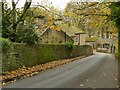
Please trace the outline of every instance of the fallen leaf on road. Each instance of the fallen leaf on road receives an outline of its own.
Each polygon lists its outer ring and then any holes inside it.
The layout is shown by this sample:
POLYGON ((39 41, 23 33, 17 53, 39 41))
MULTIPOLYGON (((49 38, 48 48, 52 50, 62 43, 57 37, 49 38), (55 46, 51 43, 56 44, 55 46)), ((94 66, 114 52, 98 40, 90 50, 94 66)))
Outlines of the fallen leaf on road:
POLYGON ((81 87, 83 87, 83 84, 80 84, 81 87))
POLYGON ((106 76, 106 74, 103 75, 106 76))
POLYGON ((96 80, 93 80, 93 82, 96 82, 96 80))
MULTIPOLYGON (((16 80, 21 78, 30 77, 35 75, 41 72, 43 72, 48 69, 50 69, 57 66, 64 64, 67 64, 73 61, 78 60, 84 57, 81 56, 79 57, 77 57, 69 59, 65 59, 61 60, 53 61, 47 63, 34 66, 30 67, 22 66, 24 67, 19 68, 14 71, 7 72, 3 72, 1 76, 0 75, 0 80, 2 80, 2 85, 6 84, 8 82, 15 80, 16 82, 16 80)), ((81 86, 83 86, 82 84, 81 86)))
POLYGON ((86 79, 86 81, 89 81, 89 79, 86 79))

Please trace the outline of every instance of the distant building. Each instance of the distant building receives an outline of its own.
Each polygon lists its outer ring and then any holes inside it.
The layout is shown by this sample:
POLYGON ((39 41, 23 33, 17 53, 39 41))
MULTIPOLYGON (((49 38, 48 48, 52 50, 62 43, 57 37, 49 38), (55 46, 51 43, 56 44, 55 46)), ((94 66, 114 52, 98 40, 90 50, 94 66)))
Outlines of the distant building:
POLYGON ((88 45, 90 45, 94 48, 92 49, 96 49, 96 42, 97 38, 95 37, 89 37, 87 36, 85 40, 85 44, 88 45))
POLYGON ((99 36, 97 37, 88 37, 88 35, 85 41, 87 45, 91 45, 94 49, 102 48, 106 48, 109 53, 113 53, 115 50, 116 42, 116 38, 113 36, 115 35, 110 32, 109 33, 107 32, 108 33, 103 33, 103 35, 99 34, 99 36))

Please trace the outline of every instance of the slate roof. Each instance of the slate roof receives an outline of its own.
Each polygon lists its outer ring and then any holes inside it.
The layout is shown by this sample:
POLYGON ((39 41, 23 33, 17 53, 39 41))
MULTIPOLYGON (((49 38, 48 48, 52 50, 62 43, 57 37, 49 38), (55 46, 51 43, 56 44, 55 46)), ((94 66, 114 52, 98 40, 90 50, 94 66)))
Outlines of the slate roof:
POLYGON ((97 37, 87 37, 85 41, 88 42, 95 42, 97 39, 97 37))
POLYGON ((36 31, 38 35, 39 36, 43 35, 44 31, 45 33, 47 29, 48 30, 52 24, 51 24, 47 26, 45 26, 45 27, 40 29, 40 28, 36 30, 36 31))
MULTIPOLYGON (((74 26, 72 26, 68 27, 68 26, 64 24, 61 24, 57 26, 63 31, 67 33, 66 34, 69 36, 75 36, 75 34, 79 33, 80 34, 84 34, 86 33, 82 30, 81 30, 78 28, 74 26)), ((41 29, 38 29, 37 32, 37 34, 38 32, 40 37, 46 30, 50 28, 51 25, 56 25, 54 23, 41 29)))
POLYGON ((70 27, 64 24, 59 25, 60 28, 65 32, 66 32, 67 35, 72 36, 73 36, 77 33, 81 34, 86 33, 82 30, 81 30, 78 28, 74 26, 70 26, 70 27))
POLYGON ((103 38, 99 37, 96 41, 96 43, 102 44, 106 43, 110 43, 114 44, 116 40, 112 38, 112 39, 107 38, 103 38))
POLYGON ((110 43, 114 44, 116 40, 114 39, 105 38, 97 37, 87 37, 85 41, 88 42, 96 42, 98 44, 110 43))

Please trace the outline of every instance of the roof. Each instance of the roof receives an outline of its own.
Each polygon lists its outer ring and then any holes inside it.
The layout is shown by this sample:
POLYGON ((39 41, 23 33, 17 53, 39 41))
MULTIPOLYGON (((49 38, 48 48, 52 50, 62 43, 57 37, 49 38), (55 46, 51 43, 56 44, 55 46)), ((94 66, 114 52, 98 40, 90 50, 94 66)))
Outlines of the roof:
POLYGON ((41 29, 37 29, 36 31, 38 35, 39 36, 43 35, 43 33, 47 31, 50 27, 52 24, 51 24, 47 26, 45 26, 45 27, 41 29))
MULTIPOLYGON (((40 36, 40 37, 48 30, 52 30, 54 29, 50 27, 53 26, 57 26, 53 23, 48 26, 42 29, 38 29, 38 36, 40 36)), ((59 30, 55 30, 58 31, 62 31, 64 34, 65 32, 61 29, 59 30)), ((66 33, 66 35, 70 38, 71 38, 72 41, 72 38, 66 33)))
POLYGON ((115 39, 103 38, 99 37, 96 41, 96 43, 102 44, 106 43, 110 43, 114 44, 115 43, 115 39))
POLYGON ((86 33, 82 30, 81 30, 78 28, 74 26, 70 26, 70 27, 65 24, 57 25, 53 23, 41 29, 36 30, 37 32, 40 36, 47 30, 52 26, 56 26, 60 28, 60 31, 61 29, 64 33, 65 31, 67 35, 70 36, 75 36, 77 34, 84 34, 86 33))
POLYGON ((66 31, 66 34, 70 35, 68 36, 73 36, 78 33, 80 34, 84 34, 83 33, 85 34, 86 33, 82 30, 81 30, 78 28, 74 26, 70 26, 69 28, 69 26, 65 24, 62 24, 58 26, 61 28, 65 33, 66 31))
POLYGON ((49 25, 44 27, 45 28, 40 29, 40 28, 35 31, 39 34, 37 35, 40 36, 44 34, 48 29, 50 30, 63 31, 64 32, 61 28, 56 25, 56 24, 53 23, 49 25))
POLYGON ((86 33, 84 32, 78 32, 80 33, 75 33, 75 35, 84 34, 86 33))
POLYGON ((97 37, 87 37, 85 41, 88 42, 95 42, 97 39, 97 37))

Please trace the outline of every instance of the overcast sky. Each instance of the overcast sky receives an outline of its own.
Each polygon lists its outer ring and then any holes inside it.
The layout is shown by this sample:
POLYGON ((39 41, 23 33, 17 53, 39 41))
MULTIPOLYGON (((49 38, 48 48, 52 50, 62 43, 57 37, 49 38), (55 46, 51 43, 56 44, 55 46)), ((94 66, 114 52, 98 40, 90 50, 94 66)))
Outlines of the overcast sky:
MULTIPOLYGON (((48 0, 48 2, 52 2, 52 5, 56 8, 62 10, 64 9, 68 2, 72 1, 70 0, 48 0)), ((18 2, 17 7, 23 7, 24 4, 26 0, 19 0, 19 4, 18 2)), ((47 0, 32 0, 32 4, 35 3, 40 2, 38 3, 43 2, 47 0)), ((12 0, 8 0, 6 1, 11 2, 12 0)), ((18 0, 14 0, 16 2, 18 0)), ((0 1, 1 1, 2 0, 0 0, 0 1)))
POLYGON ((70 2, 70 0, 50 0, 48 1, 52 2, 53 6, 59 9, 64 9, 68 2, 70 2))
MULTIPOLYGON (((75 2, 76 1, 87 2, 85 1, 90 2, 100 1, 104 2, 106 0, 48 0, 48 2, 52 2, 52 5, 56 8, 60 10, 63 10, 66 6, 68 2, 72 1, 75 2)), ((19 0, 19 4, 18 2, 17 7, 23 7, 24 4, 26 0, 19 0)), ((32 4, 35 3, 40 2, 38 3, 43 2, 47 0, 32 0, 32 4)), ((6 1, 11 2, 12 0, 8 0, 6 1)), ((114 0, 112 1, 116 1, 118 0, 114 0)), ((13 0, 15 1, 16 1, 18 0, 13 0)), ((2 0, 0 0, 0 1, 1 1, 2 0)), ((112 0, 110 0, 110 1, 111 1, 112 0)))

